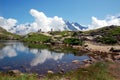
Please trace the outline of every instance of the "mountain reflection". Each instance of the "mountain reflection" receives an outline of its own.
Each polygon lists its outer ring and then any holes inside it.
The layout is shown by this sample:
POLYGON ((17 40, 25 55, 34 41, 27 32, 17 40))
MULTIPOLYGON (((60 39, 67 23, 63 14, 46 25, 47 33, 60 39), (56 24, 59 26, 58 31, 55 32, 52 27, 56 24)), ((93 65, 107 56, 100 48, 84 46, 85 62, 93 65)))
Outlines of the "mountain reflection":
POLYGON ((31 62, 31 66, 37 66, 38 64, 41 64, 44 63, 46 60, 53 59, 53 60, 59 60, 59 59, 62 59, 63 56, 64 56, 64 53, 55 53, 55 52, 51 52, 47 50, 35 50, 35 49, 34 50, 31 50, 31 52, 35 53, 36 54, 36 57, 32 60, 32 62, 31 62), (37 53, 37 54, 36 54, 37 53))

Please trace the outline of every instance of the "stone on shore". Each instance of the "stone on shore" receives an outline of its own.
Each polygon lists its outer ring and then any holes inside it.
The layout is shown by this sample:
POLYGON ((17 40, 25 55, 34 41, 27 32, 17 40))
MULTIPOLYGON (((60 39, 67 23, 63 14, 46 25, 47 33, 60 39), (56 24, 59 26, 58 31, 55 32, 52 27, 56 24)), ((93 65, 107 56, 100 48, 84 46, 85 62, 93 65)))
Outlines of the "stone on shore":
POLYGON ((54 74, 54 72, 50 70, 48 70, 47 73, 50 74, 54 74))
POLYGON ((77 64, 81 63, 80 62, 79 60, 73 60, 72 63, 77 64))
POLYGON ((81 62, 88 63, 89 63, 89 60, 87 59, 86 59, 81 62))
POLYGON ((83 66, 85 67, 89 67, 91 64, 88 63, 83 66))

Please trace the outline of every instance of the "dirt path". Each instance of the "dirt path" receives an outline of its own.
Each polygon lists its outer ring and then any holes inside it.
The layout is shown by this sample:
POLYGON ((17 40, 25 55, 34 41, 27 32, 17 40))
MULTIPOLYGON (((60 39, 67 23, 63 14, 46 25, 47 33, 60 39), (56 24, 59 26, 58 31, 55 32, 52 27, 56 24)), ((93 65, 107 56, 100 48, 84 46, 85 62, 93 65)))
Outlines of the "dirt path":
POLYGON ((50 33, 45 32, 44 33, 40 33, 47 36, 53 36, 49 34, 50 33))
POLYGON ((111 52, 109 51, 112 47, 116 49, 120 49, 120 45, 102 45, 97 43, 89 42, 91 41, 87 41, 86 40, 85 45, 89 45, 86 47, 88 50, 96 51, 107 52, 111 52))

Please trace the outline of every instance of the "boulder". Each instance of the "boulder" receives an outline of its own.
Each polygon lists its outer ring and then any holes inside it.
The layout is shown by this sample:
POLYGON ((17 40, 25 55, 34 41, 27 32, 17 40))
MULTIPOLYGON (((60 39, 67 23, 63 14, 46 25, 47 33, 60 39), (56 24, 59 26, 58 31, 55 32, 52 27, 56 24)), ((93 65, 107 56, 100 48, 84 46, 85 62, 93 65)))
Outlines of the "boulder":
POLYGON ((54 72, 50 70, 48 70, 47 73, 50 74, 54 74, 54 72))
POLYGON ((15 75, 22 75, 22 72, 18 70, 11 70, 7 72, 9 73, 8 74, 12 75, 10 76, 15 75))

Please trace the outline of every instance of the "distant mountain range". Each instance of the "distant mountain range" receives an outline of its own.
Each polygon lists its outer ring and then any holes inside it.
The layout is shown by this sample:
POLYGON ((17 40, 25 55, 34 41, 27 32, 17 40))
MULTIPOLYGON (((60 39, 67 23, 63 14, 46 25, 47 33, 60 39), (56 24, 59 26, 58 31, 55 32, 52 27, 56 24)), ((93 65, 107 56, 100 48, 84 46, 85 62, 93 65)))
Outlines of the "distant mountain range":
MULTIPOLYGON (((75 22, 64 21, 65 23, 65 25, 60 27, 65 27, 63 28, 65 29, 60 28, 57 29, 57 25, 56 28, 55 30, 55 28, 55 27, 51 28, 54 30, 58 31, 56 30, 59 30, 61 31, 61 29, 63 30, 72 31, 79 31, 87 29, 88 27, 80 25, 79 23, 75 22)), ((41 27, 39 30, 38 26, 36 29, 36 31, 32 30, 32 27, 34 27, 30 24, 25 24, 27 25, 23 25, 26 27, 22 30, 16 29, 16 32, 14 33, 19 34, 27 34, 31 32, 43 31, 44 32, 45 31, 46 33, 45 28, 45 27, 41 27), (37 29, 38 28, 38 31, 37 29)), ((50 32, 51 30, 51 29, 49 30, 50 32)), ((15 27, 17 27, 16 25, 15 27)), ((51 26, 47 26, 49 27, 51 26)), ((46 28, 47 28, 47 27, 46 27, 46 28)))
POLYGON ((88 27, 83 26, 76 22, 74 22, 70 23, 69 21, 65 21, 66 27, 65 25, 66 30, 75 31, 80 30, 84 30, 88 28, 88 27))
MULTIPOLYGON (((29 23, 25 25, 21 25, 17 26, 18 25, 14 26, 12 26, 14 27, 8 30, 5 31, 11 32, 17 34, 24 35, 28 34, 32 32, 36 32, 40 30, 44 32, 52 31, 51 30, 52 28, 54 32, 54 29, 56 31, 60 31, 58 30, 63 31, 63 30, 72 31, 77 31, 86 30, 88 27, 80 25, 79 23, 75 22, 64 21, 65 24, 64 24, 60 26, 59 27, 59 23, 55 25, 57 26, 55 27, 54 25, 53 27, 50 25, 46 26, 48 27, 44 26, 41 26, 37 25, 37 27, 32 25, 33 24, 29 24, 29 23)), ((4 28, 5 29, 3 25, 1 28, 4 28)))
MULTIPOLYGON (((60 26, 65 28, 62 30, 73 31, 77 31, 86 30, 88 27, 80 25, 79 23, 75 22, 63 21, 65 22, 65 26, 60 26)), ((45 27, 42 28, 41 26, 40 30, 38 27, 38 31, 36 28, 37 31, 31 30, 33 29, 29 29, 33 26, 30 24, 26 24, 25 27, 27 27, 23 29, 25 30, 21 30, 17 29, 16 32, 17 34, 21 34, 21 31, 23 35, 24 33, 27 34, 32 32, 36 32, 39 31, 37 32, 42 31, 44 32, 44 31, 47 32, 47 31, 45 31, 45 29, 45 27), (29 31, 30 30, 32 31, 29 31), (28 33, 25 33, 26 32, 28 33)), ((55 29, 55 27, 52 28, 54 32, 54 29, 56 31, 60 30, 60 32, 62 28, 55 29)), ((51 31, 51 30, 52 29, 48 30, 51 31)), ((16 27, 16 26, 15 25, 15 27, 16 27)), ((49 27, 49 26, 48 25, 48 27, 49 27)), ((56 25, 56 27, 57 27, 57 26, 56 25)), ((47 28, 47 27, 46 26, 46 28, 47 28)))

